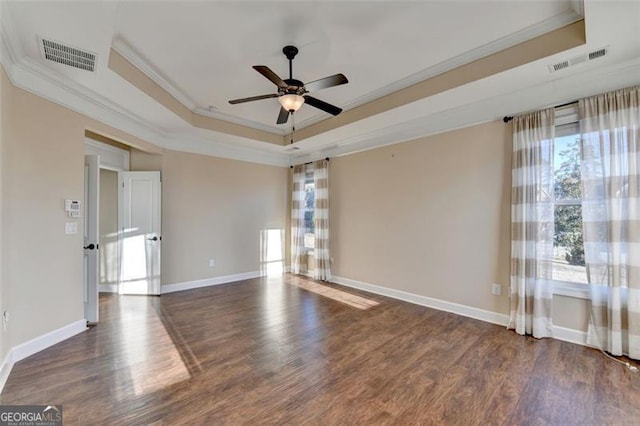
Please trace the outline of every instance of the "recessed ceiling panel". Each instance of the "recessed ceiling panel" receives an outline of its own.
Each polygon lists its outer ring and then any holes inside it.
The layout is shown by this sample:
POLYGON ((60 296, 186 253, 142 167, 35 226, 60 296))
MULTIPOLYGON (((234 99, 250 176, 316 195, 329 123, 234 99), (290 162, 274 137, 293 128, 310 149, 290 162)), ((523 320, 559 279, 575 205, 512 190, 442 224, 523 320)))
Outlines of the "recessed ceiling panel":
MULTIPOLYGON (((449 59, 569 11, 570 1, 539 2, 521 1, 454 1, 445 2, 125 2, 119 6, 116 32, 148 63, 169 82, 202 108, 212 106, 214 111, 268 125, 274 125, 280 108, 277 99, 267 99, 239 105, 229 105, 227 100, 276 92, 276 86, 252 69, 252 65, 267 65, 283 78, 288 78, 288 63, 282 52, 283 45, 292 44, 301 50, 293 62, 293 77, 305 82, 342 72, 349 78, 349 84, 312 93, 316 97, 339 106, 347 106, 384 87, 449 59)), ((300 122, 323 113, 312 107, 304 106, 296 115, 296 121, 300 122)))

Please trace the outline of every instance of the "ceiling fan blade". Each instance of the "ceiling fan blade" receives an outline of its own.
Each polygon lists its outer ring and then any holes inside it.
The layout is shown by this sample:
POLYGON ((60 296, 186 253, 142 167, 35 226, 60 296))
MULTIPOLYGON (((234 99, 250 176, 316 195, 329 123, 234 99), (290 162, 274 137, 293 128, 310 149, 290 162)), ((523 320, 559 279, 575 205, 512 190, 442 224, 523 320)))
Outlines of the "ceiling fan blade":
POLYGON ((336 74, 331 76, 316 80, 305 84, 305 89, 310 92, 316 91, 322 89, 340 85, 348 83, 348 79, 342 74, 336 74))
POLYGON ((335 116, 341 113, 342 109, 323 101, 318 99, 311 96, 305 95, 305 103, 322 110, 335 116))
POLYGON ((279 76, 272 71, 269 67, 261 65, 257 65, 252 67, 253 68, 276 85, 281 88, 286 89, 288 86, 279 76))
POLYGON ((276 94, 268 94, 266 95, 262 95, 245 98, 238 99, 232 100, 229 101, 230 104, 236 104, 253 101, 265 99, 278 97, 280 95, 276 94))
POLYGON ((281 107, 279 115, 278 114, 277 124, 285 124, 288 120, 289 115, 289 111, 281 107))

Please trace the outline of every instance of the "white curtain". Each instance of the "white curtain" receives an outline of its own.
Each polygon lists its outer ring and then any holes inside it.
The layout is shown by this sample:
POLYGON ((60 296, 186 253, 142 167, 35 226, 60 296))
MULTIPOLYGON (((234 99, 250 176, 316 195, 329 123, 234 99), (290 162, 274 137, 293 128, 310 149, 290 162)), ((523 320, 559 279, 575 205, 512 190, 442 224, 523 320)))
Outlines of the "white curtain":
POLYGON ((551 308, 552 298, 552 289, 550 281, 552 273, 554 223, 554 176, 553 161, 554 109, 548 109, 515 117, 513 123, 511 239, 510 317, 508 327, 520 334, 531 334, 535 337, 550 337, 552 333, 551 308))
POLYGON ((579 101, 580 124, 582 144, 583 214, 585 254, 588 279, 591 291, 591 319, 588 331, 588 342, 616 355, 628 354, 631 358, 640 359, 640 128, 640 86, 596 96, 579 101))
POLYGON ((299 274, 306 271, 306 266, 302 263, 306 258, 305 256, 306 250, 304 246, 304 237, 305 189, 306 171, 304 165, 298 165, 293 168, 292 197, 291 224, 291 271, 295 274, 299 274))
POLYGON ((314 213, 315 237, 315 245, 314 249, 315 261, 314 278, 319 280, 328 281, 331 279, 329 246, 329 160, 321 160, 314 163, 314 184, 315 190, 314 213))

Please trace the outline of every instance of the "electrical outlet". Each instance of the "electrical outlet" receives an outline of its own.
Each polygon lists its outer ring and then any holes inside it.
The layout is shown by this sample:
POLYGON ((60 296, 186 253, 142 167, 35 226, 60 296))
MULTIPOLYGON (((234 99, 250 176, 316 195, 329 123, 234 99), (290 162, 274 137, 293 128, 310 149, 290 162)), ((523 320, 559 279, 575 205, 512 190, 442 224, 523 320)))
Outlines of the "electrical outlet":
POLYGON ((215 267, 215 260, 213 259, 209 259, 209 267, 215 267))
POLYGON ((500 296, 502 292, 502 287, 500 284, 494 283, 493 283, 491 287, 491 292, 493 295, 500 296))

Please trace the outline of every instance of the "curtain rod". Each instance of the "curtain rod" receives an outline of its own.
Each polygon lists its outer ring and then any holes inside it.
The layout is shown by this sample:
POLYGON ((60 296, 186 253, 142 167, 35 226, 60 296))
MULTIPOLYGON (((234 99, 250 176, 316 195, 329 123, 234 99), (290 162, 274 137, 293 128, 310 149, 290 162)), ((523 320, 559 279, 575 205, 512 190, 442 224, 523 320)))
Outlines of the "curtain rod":
MULTIPOLYGON (((573 101, 568 102, 558 105, 554 106, 554 108, 559 108, 567 106, 578 102, 578 100, 573 101)), ((503 118, 503 122, 506 123, 507 123, 513 120, 514 116, 504 116, 503 118)))
MULTIPOLYGON (((312 164, 313 162, 312 160, 311 162, 307 162, 300 165, 305 165, 312 164)), ((325 158, 326 161, 330 161, 330 158, 328 157, 325 158)), ((295 165, 290 165, 290 168, 293 168, 294 166, 295 165)))

